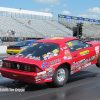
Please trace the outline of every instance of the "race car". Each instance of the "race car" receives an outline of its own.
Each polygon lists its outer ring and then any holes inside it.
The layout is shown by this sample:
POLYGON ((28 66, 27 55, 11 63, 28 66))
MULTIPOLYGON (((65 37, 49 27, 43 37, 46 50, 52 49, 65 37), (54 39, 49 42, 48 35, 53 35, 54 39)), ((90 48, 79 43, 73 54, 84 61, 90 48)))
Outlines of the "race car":
POLYGON ((71 75, 85 68, 94 64, 96 64, 98 68, 99 66, 100 68, 100 42, 94 41, 86 43, 87 42, 82 41, 77 38, 69 37, 50 37, 52 38, 47 38, 39 40, 34 43, 29 47, 17 54, 5 59, 3 59, 3 63, 1 69, 0 67, 0 71, 3 77, 6 77, 12 79, 29 83, 37 84, 40 83, 47 83, 48 85, 52 85, 58 87, 65 85, 68 79, 69 75, 71 75))
POLYGON ((10 55, 16 54, 25 49, 37 40, 23 40, 25 41, 18 42, 18 43, 13 45, 7 46, 7 51, 6 49, 7 54, 12 54, 10 55))

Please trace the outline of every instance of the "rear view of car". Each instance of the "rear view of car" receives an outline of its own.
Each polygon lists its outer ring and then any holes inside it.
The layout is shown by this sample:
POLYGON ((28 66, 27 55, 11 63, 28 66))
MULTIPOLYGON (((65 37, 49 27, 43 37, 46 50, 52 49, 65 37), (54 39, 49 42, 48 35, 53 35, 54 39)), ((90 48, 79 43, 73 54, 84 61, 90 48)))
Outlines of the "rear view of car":
POLYGON ((30 45, 36 41, 37 40, 24 40, 26 41, 18 42, 18 43, 13 45, 7 46, 7 51, 6 49, 7 54, 16 54, 23 50, 24 49, 25 49, 30 46, 30 45))

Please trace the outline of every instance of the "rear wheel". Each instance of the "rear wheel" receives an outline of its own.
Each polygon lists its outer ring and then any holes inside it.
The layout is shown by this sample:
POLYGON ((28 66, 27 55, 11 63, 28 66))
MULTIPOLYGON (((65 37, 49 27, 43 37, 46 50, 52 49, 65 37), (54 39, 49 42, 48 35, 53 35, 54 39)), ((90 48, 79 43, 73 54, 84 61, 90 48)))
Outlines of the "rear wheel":
POLYGON ((99 69, 100 67, 100 53, 99 53, 96 65, 99 69))
POLYGON ((68 70, 65 64, 61 65, 60 65, 55 72, 53 76, 52 83, 49 84, 52 84, 54 86, 59 87, 65 85, 67 81, 68 77, 68 70))

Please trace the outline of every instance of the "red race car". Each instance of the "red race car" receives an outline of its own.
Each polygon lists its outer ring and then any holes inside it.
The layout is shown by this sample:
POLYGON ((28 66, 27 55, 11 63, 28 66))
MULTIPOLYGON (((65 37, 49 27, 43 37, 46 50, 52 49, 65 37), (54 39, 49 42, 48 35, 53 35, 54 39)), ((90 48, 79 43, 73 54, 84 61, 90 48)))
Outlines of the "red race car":
POLYGON ((35 84, 42 83, 46 82, 47 84, 57 86, 57 87, 65 85, 68 79, 68 76, 77 72, 85 68, 94 64, 98 65, 96 66, 99 67, 100 67, 100 61, 99 63, 100 55, 100 42, 95 41, 89 42, 87 42, 87 43, 76 38, 70 37, 51 37, 53 38, 48 38, 39 40, 37 41, 29 47, 22 51, 20 53, 5 59, 3 61, 2 68, 1 66, 0 71, 3 77, 5 77, 16 80, 35 84))

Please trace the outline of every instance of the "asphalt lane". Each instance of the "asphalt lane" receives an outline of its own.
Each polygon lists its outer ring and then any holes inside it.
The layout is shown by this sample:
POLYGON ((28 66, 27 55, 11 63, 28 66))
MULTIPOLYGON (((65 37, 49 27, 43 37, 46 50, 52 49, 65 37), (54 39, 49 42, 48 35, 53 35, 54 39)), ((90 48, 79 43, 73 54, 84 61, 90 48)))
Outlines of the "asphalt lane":
MULTIPOLYGON (((1 91, 0 94, 0 100, 100 100, 100 68, 98 68, 94 65, 91 66, 80 71, 70 76, 68 81, 65 86, 57 88, 54 88, 47 85, 45 83, 41 84, 34 85, 27 88, 26 88, 24 92, 18 91, 11 91, 13 92, 9 91, 7 92, 1 91)), ((8 87, 6 85, 11 82, 13 81, 13 80, 6 78, 2 77, 2 75, 0 75, 0 88, 1 90, 6 89, 13 90, 17 89, 17 90, 24 86, 27 83, 22 83, 20 82, 16 84, 13 84, 8 87)))

